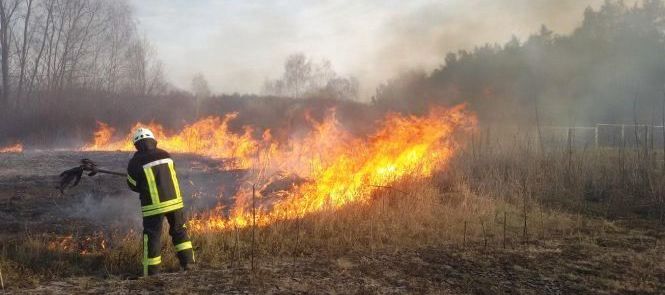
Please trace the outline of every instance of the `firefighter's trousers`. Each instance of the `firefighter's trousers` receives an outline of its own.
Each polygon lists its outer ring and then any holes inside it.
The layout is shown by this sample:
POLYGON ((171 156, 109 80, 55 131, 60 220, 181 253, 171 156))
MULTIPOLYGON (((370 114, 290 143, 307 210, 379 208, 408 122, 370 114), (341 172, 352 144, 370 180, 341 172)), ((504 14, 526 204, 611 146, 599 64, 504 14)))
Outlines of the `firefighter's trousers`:
POLYGON ((167 213, 150 216, 143 218, 143 272, 145 277, 146 276, 160 273, 161 255, 161 238, 163 219, 165 216, 169 224, 169 232, 179 260, 180 264, 183 269, 187 269, 188 264, 194 263, 195 261, 191 240, 188 235, 185 222, 186 222, 182 209, 178 209, 167 213))

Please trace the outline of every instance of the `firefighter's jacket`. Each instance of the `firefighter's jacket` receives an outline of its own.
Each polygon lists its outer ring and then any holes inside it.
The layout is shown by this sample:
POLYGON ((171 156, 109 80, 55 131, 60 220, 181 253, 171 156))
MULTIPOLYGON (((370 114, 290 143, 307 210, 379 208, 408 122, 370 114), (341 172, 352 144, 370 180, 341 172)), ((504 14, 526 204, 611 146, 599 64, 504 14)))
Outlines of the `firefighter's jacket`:
POLYGON ((151 139, 144 139, 142 144, 137 145, 138 150, 129 162, 127 182, 131 190, 139 193, 143 216, 146 217, 169 212, 183 208, 183 203, 174 165, 169 153, 156 147, 156 142, 151 139))

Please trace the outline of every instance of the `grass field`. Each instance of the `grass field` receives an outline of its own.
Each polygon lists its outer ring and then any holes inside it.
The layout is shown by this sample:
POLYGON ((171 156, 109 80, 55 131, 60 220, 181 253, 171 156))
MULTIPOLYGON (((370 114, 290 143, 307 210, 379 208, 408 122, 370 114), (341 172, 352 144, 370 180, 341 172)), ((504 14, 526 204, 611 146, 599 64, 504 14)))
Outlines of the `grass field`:
MULTIPOLYGON (((124 191, 124 181, 110 178, 89 180, 66 197, 57 196, 50 186, 56 168, 35 174, 27 169, 3 169, 0 199, 3 243, 0 247, 0 265, 5 292, 66 293, 89 291, 93 293, 126 293, 132 291, 226 293, 373 293, 490 294, 507 291, 529 294, 614 293, 657 294, 665 290, 665 234, 663 225, 665 170, 661 152, 647 149, 542 149, 531 141, 518 139, 507 143, 498 143, 478 136, 445 167, 431 177, 420 179, 406 178, 376 190, 369 203, 360 203, 259 227, 250 226, 231 230, 193 232, 193 238, 201 270, 184 274, 178 273, 174 254, 164 238, 163 258, 166 274, 160 278, 132 279, 140 270, 141 253, 138 222, 116 222, 136 218, 131 206, 118 206, 130 193, 124 191), (73 217, 65 215, 67 209, 85 200, 85 191, 108 196, 110 215, 100 223, 84 215, 73 217)), ((202 162, 209 166, 215 165, 195 157, 179 156, 175 160, 180 166, 190 196, 197 195, 196 182, 214 172, 195 170, 202 162)), ((10 167, 23 167, 46 156, 26 153, 21 155, 0 155, 10 167)), ((121 168, 128 155, 121 153, 92 154, 108 166, 121 168)), ((56 157, 52 166, 63 167, 81 154, 65 152, 56 157)), ((188 201, 200 207, 194 198, 188 201)))

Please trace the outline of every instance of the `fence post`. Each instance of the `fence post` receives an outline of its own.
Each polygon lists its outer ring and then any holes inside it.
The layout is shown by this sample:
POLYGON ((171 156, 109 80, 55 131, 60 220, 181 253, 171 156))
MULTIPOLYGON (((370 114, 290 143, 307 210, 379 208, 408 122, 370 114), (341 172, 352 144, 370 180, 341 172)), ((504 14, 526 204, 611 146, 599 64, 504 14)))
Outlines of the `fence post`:
POLYGON ((572 149, 573 141, 573 129, 572 127, 568 127, 567 134, 568 139, 568 143, 569 153, 572 149))
POLYGON ((467 223, 466 219, 464 222, 463 239, 463 248, 465 248, 466 240, 467 223))
POLYGON ((621 133, 622 145, 626 146, 625 145, 625 124, 622 124, 621 127, 622 127, 621 129, 621 133))
POLYGON ((649 134, 649 144, 651 145, 651 149, 653 152, 654 144, 653 140, 654 136, 654 132, 656 132, 656 125, 655 127, 652 123, 651 128, 652 129, 646 129, 651 131, 649 134))
POLYGON ((504 211, 504 215, 503 230, 503 249, 506 249, 506 226, 507 216, 506 211, 504 211))
POLYGON ((595 131, 594 138, 595 148, 598 148, 598 130, 599 126, 597 123, 595 127, 595 131))

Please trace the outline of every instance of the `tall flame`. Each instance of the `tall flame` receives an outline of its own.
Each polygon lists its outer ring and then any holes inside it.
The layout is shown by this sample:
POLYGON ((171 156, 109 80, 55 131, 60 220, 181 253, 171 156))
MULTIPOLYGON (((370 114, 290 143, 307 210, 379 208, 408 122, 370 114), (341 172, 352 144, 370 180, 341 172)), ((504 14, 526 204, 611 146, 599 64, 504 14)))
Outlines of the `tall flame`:
MULTIPOLYGON (((190 222, 190 228, 195 231, 212 231, 251 225, 254 217, 258 225, 264 225, 279 220, 298 218, 310 213, 339 208, 348 204, 368 202, 377 189, 387 186, 408 176, 422 178, 430 176, 434 170, 445 165, 459 145, 454 135, 474 127, 477 119, 461 105, 449 109, 433 108, 427 116, 409 116, 390 114, 386 116, 375 133, 364 137, 355 137, 341 127, 332 111, 321 123, 309 118, 312 125, 311 131, 304 136, 294 137, 285 143, 273 141, 267 129, 260 140, 252 137, 253 129, 247 126, 241 135, 229 131, 228 123, 236 117, 236 113, 227 115, 223 118, 209 117, 186 126, 178 133, 168 133, 158 124, 136 124, 134 129, 140 126, 146 126, 151 129, 157 138, 160 146, 172 152, 192 153, 215 158, 233 158, 237 160, 235 168, 251 168, 252 173, 246 182, 254 185, 242 185, 235 197, 235 205, 228 213, 220 206, 204 215, 195 216, 190 222), (303 180, 283 190, 277 195, 263 194, 274 179, 284 175, 294 175, 303 180), (259 198, 260 202, 254 207, 252 198, 259 198)), ((112 140, 115 129, 100 122, 93 143, 83 148, 87 150, 133 150, 131 134, 120 140, 112 140)))
POLYGON ((269 206, 260 206, 256 211, 256 218, 252 213, 252 198, 265 198, 250 187, 245 187, 236 196, 236 203, 228 219, 220 215, 221 209, 215 210, 216 214, 201 216, 190 221, 191 228, 195 231, 221 230, 250 225, 255 217, 257 225, 265 225, 278 220, 286 220, 301 217, 307 214, 330 209, 336 209, 351 203, 365 203, 369 201, 373 192, 408 176, 421 178, 430 176, 435 169, 446 164, 458 146, 453 136, 455 132, 466 130, 476 125, 475 117, 465 112, 463 105, 449 109, 435 108, 426 116, 420 117, 391 114, 386 117, 378 131, 366 138, 357 138, 342 129, 333 116, 316 125, 312 132, 303 138, 291 140, 285 147, 272 147, 266 152, 270 155, 261 159, 265 168, 251 181, 263 186, 270 181, 270 170, 299 175, 310 180, 293 187, 269 206))
MULTIPOLYGON (((161 125, 154 123, 145 124, 141 123, 134 124, 133 131, 141 127, 148 127, 159 141, 159 146, 171 152, 178 153, 191 153, 214 158, 226 158, 235 160, 231 168, 250 168, 252 161, 252 156, 256 154, 260 143, 252 138, 252 128, 246 127, 243 134, 238 135, 229 131, 228 123, 237 117, 237 113, 231 113, 222 118, 216 117, 208 117, 186 126, 178 133, 169 133, 161 125)), ((132 133, 128 133, 123 139, 114 140, 115 129, 102 122, 98 122, 98 128, 94 135, 94 142, 82 148, 88 151, 133 151, 132 133)))

